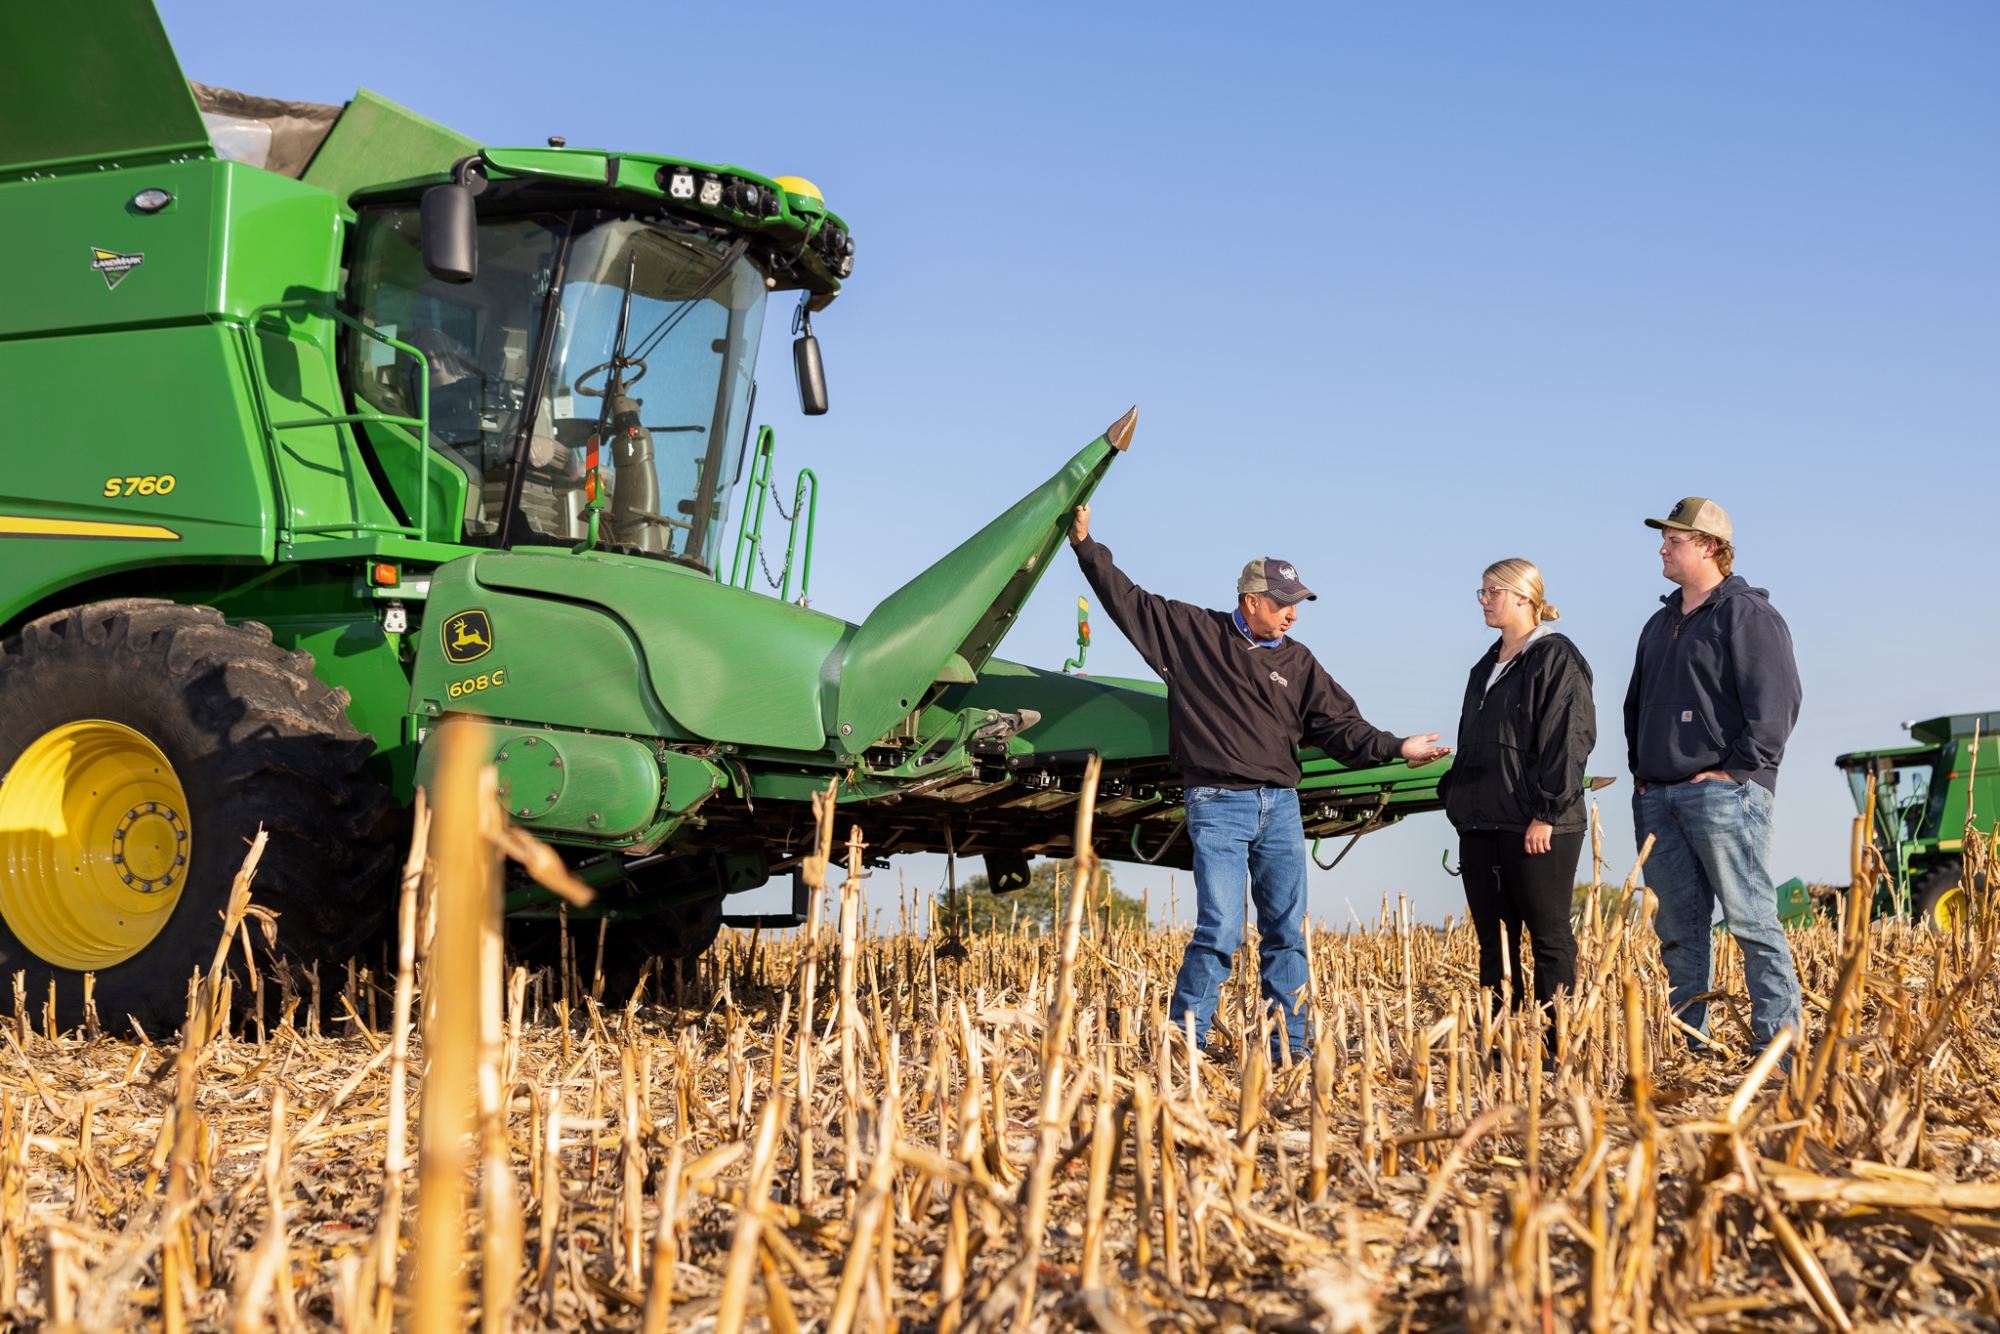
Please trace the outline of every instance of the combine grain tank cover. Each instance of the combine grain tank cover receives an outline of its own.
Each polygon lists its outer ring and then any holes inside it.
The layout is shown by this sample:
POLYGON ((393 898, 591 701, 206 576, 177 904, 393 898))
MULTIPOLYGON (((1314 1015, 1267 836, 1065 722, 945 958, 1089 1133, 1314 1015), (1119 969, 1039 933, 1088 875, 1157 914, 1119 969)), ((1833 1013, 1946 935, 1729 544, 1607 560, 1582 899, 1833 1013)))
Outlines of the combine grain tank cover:
POLYGON ((192 91, 220 156, 255 166, 295 179, 300 178, 343 111, 338 105, 291 101, 251 95, 232 90, 191 82, 192 91))
POLYGON ((129 165, 183 153, 209 153, 211 140, 152 0, 100 0, 93 4, 0 3, 0 171, 13 178, 39 170, 64 171, 110 160, 129 165))

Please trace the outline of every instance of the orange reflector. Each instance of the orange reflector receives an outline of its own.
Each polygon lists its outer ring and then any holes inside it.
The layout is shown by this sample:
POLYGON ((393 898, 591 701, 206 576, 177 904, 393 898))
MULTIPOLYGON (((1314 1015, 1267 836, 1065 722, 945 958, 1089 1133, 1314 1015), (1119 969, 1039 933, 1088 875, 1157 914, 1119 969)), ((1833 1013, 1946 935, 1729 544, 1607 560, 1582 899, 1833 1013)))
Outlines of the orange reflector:
POLYGON ((397 586, 400 581, 399 570, 395 564, 387 562, 376 562, 370 566, 369 581, 374 586, 397 586))

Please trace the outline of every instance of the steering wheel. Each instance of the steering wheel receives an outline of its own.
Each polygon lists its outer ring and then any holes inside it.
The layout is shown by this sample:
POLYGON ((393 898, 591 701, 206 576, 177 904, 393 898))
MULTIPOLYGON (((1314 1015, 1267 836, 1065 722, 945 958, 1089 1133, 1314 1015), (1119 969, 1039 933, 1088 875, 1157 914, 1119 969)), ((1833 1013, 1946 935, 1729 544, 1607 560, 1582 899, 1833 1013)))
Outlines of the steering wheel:
MULTIPOLYGON (((573 391, 578 394, 590 397, 603 397, 606 390, 586 388, 584 383, 589 377, 612 367, 614 362, 608 361, 579 374, 572 382, 573 391)), ((646 362, 642 359, 631 359, 624 364, 628 367, 637 366, 639 372, 624 381, 627 389, 645 377, 646 371, 646 362)))

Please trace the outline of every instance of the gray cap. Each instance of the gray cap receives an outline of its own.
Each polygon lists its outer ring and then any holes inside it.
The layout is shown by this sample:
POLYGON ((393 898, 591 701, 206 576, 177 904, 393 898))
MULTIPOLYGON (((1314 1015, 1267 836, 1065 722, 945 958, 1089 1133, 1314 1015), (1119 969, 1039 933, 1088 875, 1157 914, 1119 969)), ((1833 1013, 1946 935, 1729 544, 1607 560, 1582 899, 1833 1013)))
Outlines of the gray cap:
POLYGON ((1268 598, 1283 605, 1293 605, 1305 600, 1316 600, 1316 595, 1300 581, 1292 564, 1276 558, 1255 559, 1245 565, 1237 584, 1238 595, 1253 594, 1268 598))

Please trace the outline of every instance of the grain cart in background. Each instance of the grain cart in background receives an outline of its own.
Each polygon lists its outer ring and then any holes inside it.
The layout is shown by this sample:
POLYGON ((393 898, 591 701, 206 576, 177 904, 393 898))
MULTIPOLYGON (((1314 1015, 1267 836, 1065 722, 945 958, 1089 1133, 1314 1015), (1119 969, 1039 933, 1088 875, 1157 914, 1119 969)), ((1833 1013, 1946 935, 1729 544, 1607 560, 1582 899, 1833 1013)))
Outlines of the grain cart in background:
MULTIPOLYGON (((833 785, 876 859, 926 849, 984 856, 994 885, 1025 884, 1029 855, 1066 855, 1085 758, 1104 758, 1096 825, 1103 855, 1188 864, 1160 691, 1009 664, 992 655, 1135 425, 1130 413, 857 625, 751 591, 771 445, 760 434, 738 542, 745 587, 718 577, 731 498, 750 448, 756 359, 771 294, 799 294, 794 362, 805 411, 825 411, 827 392, 809 319, 835 299, 853 268, 853 238, 809 182, 644 152, 484 146, 365 90, 338 108, 189 85, 147 0, 105 0, 84 22, 58 7, 0 8, 0 226, 11 260, 0 347, 9 446, 0 518, 0 974, 24 970, 74 1018, 88 971, 105 1017, 174 1022, 190 970, 213 955, 219 905, 253 832, 270 831, 256 897, 280 913, 280 946, 299 957, 341 959, 381 927, 429 735, 450 714, 479 720, 511 814, 599 892, 573 919, 618 918, 610 963, 694 959, 716 935, 724 897, 798 865, 811 837, 810 796, 833 785)), ((1365 831, 1434 804, 1438 766, 1349 772, 1310 756, 1307 811, 1312 833, 1365 831)), ((554 930, 548 893, 522 880, 506 887, 523 949, 554 930)))
POLYGON ((1857 805, 1855 852, 1871 840, 1888 872, 1879 878, 1872 903, 1875 915, 1907 915, 1942 929, 1968 910, 1971 895, 1987 888, 1984 875, 1968 884, 1965 874, 1968 829, 1991 839, 2000 802, 2000 711, 1946 716, 1904 725, 1915 743, 1907 747, 1843 754, 1834 763, 1846 774, 1857 805))

